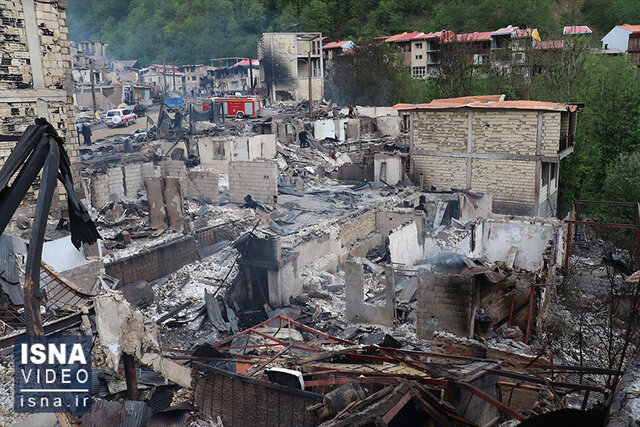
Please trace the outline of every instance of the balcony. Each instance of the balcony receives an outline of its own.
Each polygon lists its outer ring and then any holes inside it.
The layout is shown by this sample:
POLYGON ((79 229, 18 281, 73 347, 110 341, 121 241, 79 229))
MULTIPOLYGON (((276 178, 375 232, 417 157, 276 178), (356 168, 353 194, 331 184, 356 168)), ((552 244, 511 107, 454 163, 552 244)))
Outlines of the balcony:
POLYGON ((574 146, 574 138, 576 138, 572 135, 567 136, 563 137, 560 140, 559 149, 559 153, 571 148, 574 146))

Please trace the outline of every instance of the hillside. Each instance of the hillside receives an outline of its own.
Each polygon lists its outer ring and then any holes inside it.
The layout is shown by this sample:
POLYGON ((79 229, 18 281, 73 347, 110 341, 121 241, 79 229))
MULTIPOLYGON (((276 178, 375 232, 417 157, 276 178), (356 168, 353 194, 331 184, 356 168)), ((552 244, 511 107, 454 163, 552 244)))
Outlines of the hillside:
POLYGON ((127 59, 140 59, 143 64, 165 60, 170 63, 207 63, 213 57, 256 55, 256 39, 263 31, 320 31, 332 38, 343 39, 391 34, 408 30, 434 31, 446 28, 459 32, 468 31, 486 31, 511 24, 538 28, 544 40, 559 37, 563 25, 589 24, 598 36, 605 33, 616 23, 640 21, 640 11, 635 0, 401 0, 122 0, 69 0, 68 13, 71 40, 102 40, 110 43, 109 52, 115 57, 127 59))

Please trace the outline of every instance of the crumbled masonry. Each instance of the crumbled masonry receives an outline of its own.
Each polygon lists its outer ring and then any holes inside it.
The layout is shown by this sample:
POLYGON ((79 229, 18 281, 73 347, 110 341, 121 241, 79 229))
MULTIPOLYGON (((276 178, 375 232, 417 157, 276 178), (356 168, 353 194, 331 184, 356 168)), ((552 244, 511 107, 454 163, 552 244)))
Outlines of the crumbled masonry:
POLYGON ((572 154, 581 105, 507 100, 501 95, 435 100, 428 104, 342 108, 324 99, 324 55, 320 33, 265 33, 258 42, 260 59, 221 58, 214 67, 155 64, 143 70, 138 62, 109 59, 105 42, 69 44, 64 1, 0 1, 1 34, 14 36, 11 42, 0 41, 1 56, 12 53, 11 66, 0 67, 0 195, 13 203, 0 244, 0 425, 103 425, 126 418, 137 425, 230 426, 484 425, 585 424, 623 426, 639 417, 637 344, 633 328, 640 300, 640 204, 576 200, 567 217, 556 219, 560 160, 572 154), (52 415, 13 413, 13 342, 30 331, 34 307, 41 316, 41 336, 84 335, 92 336, 92 413, 52 415), (250 90, 265 88, 259 113, 234 114, 197 92, 199 79, 220 78, 231 84, 235 72, 250 79, 250 90), (15 172, 32 163, 24 146, 45 123, 52 141, 34 141, 34 157, 43 157, 64 141, 60 178, 50 170, 33 186, 15 172), (138 125, 108 129, 99 113, 124 102, 146 107, 138 125), (628 232, 615 243, 598 230, 612 225, 601 221, 597 209, 614 206, 639 220, 615 226, 628 232), (93 125, 92 145, 79 145, 75 117, 93 125), (607 363, 612 352, 625 353, 628 364, 607 363), (40 200, 51 194, 51 209, 40 200))

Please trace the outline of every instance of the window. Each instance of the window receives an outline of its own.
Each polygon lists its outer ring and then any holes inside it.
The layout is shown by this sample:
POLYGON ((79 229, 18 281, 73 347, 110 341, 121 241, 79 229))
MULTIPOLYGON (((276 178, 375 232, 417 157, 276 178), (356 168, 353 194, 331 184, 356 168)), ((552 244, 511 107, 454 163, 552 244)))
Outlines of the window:
POLYGON ((198 78, 196 76, 192 76, 192 81, 194 81, 198 78))
POLYGON ((426 67, 422 66, 420 67, 413 67, 412 70, 412 77, 415 78, 425 78, 426 74, 426 67))
POLYGON ((544 187, 548 185, 549 183, 549 176, 551 165, 551 164, 546 162, 542 162, 541 175, 541 186, 544 187))
POLYGON ((414 49, 422 49, 422 43, 415 43, 414 47, 416 48, 414 49))
POLYGON ((415 55, 415 59, 418 60, 420 60, 424 57, 421 55, 415 55))

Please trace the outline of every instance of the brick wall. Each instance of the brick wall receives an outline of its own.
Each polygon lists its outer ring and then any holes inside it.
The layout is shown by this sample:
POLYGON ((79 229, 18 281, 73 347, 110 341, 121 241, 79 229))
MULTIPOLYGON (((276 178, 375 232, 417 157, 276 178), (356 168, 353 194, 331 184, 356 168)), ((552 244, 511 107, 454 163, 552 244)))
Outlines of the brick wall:
MULTIPOLYGON (((545 156, 557 156, 558 154, 561 131, 561 113, 550 112, 542 113, 542 141, 541 154, 545 156)), ((569 113, 567 113, 567 122, 568 120, 569 113)))
POLYGON ((366 236, 376 230, 376 214, 375 210, 369 210, 371 211, 359 212, 345 220, 341 227, 340 234, 340 240, 343 246, 350 245, 358 239, 366 236))
POLYGON ((229 184, 230 200, 235 203, 243 203, 245 195, 251 195, 254 200, 258 200, 268 204, 272 204, 278 193, 277 179, 278 175, 278 169, 277 165, 274 161, 260 160, 252 161, 235 161, 229 162, 229 184))
POLYGON ((199 198, 212 202, 216 202, 219 200, 218 187, 219 176, 216 172, 206 171, 188 171, 187 174, 188 178, 187 193, 190 197, 199 198))
POLYGON ((469 337, 472 332, 472 319, 478 299, 474 276, 445 275, 437 273, 420 272, 417 294, 417 321, 416 328, 418 337, 430 339, 435 331, 443 330, 461 336, 469 337))
POLYGON ((196 243, 194 236, 185 236, 174 240, 154 247, 146 248, 137 254, 105 265, 105 270, 108 275, 118 278, 120 280, 119 287, 141 280, 151 281, 165 276, 187 264, 194 262, 197 258, 196 243))
POLYGON ((124 196, 125 192, 124 185, 124 177, 122 167, 118 166, 117 167, 113 167, 107 170, 108 191, 109 198, 116 200, 124 196))
POLYGON ((388 211, 377 212, 375 216, 375 227, 383 236, 385 239, 391 231, 400 226, 413 221, 416 223, 418 236, 422 236, 424 228, 424 219, 425 217, 422 211, 417 211, 412 208, 409 208, 402 212, 398 211, 394 212, 388 211))
MULTIPOLYGON (((79 183, 79 154, 75 124, 75 114, 73 109, 72 84, 70 78, 71 58, 65 9, 67 1, 35 1, 31 10, 24 10, 22 1, 0 0, 0 105, 0 134, 20 134, 39 116, 46 117, 66 141, 65 147, 70 157, 75 181, 79 183), (29 52, 29 39, 34 40, 39 51, 29 52), (31 63, 35 57, 37 64, 31 63)), ((0 147, 0 168, 5 162, 8 150, 13 149, 13 144, 3 143, 0 147)), ((65 192, 59 187, 60 200, 64 199, 65 192)))
POLYGON ((467 158, 461 158, 415 155, 414 158, 414 171, 417 176, 421 173, 423 176, 423 184, 424 188, 429 189, 433 186, 440 190, 448 190, 452 188, 466 188, 467 158))
POLYGON ((472 115, 472 152, 477 153, 535 155, 537 142, 537 111, 516 110, 510 111, 474 111, 472 115))
POLYGON ((91 177, 91 203, 94 208, 100 209, 109 202, 109 182, 107 174, 96 174, 91 177))
POLYGON ((418 111, 414 113, 414 149, 421 150, 447 152, 466 152, 467 148, 467 111, 418 111))
POLYGON ((123 168, 125 187, 125 194, 127 198, 137 199, 138 195, 138 191, 142 190, 144 188, 144 184, 142 174, 142 163, 131 163, 129 164, 125 164, 123 168))
POLYGON ((477 191, 490 193, 495 201, 503 201, 527 203, 535 203, 535 180, 536 162, 532 161, 500 160, 490 159, 472 159, 472 188, 477 191))

